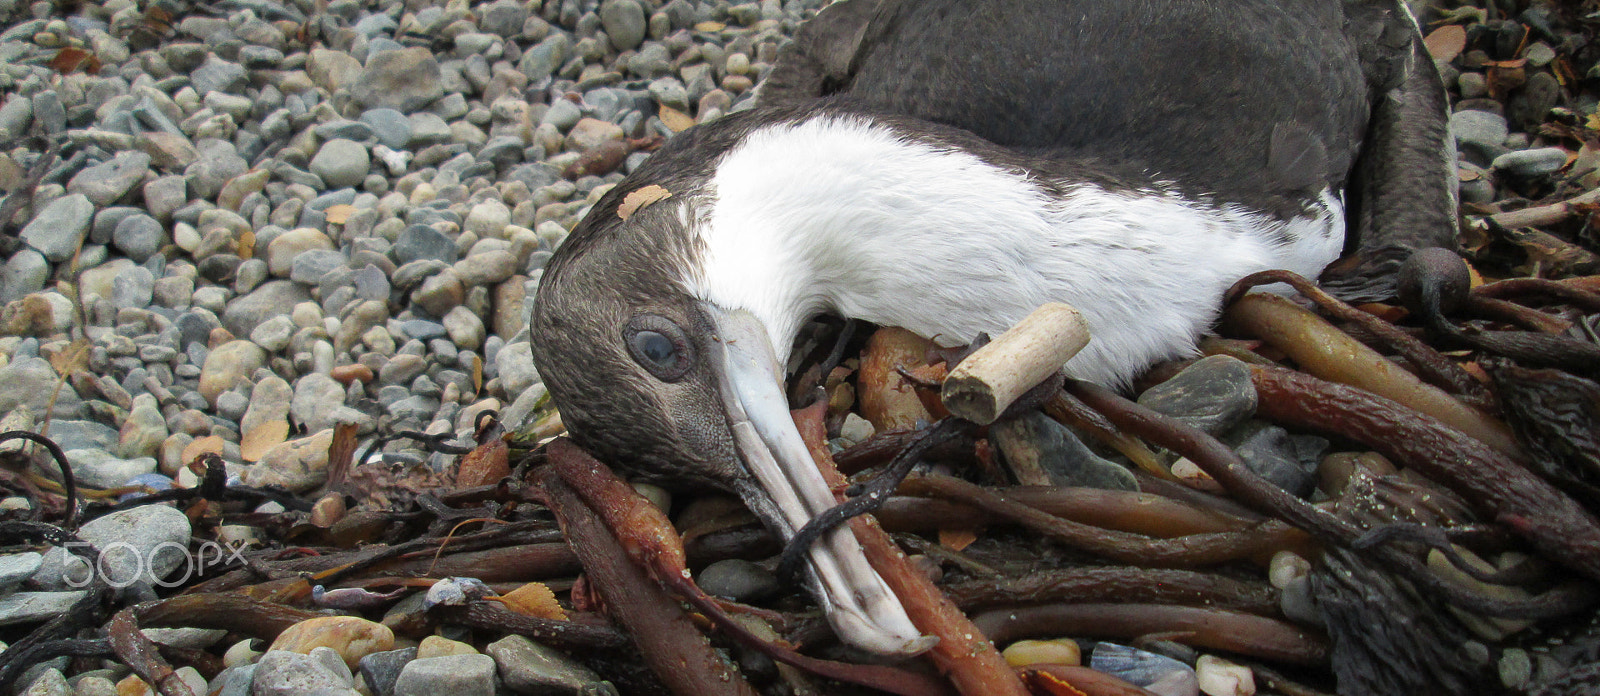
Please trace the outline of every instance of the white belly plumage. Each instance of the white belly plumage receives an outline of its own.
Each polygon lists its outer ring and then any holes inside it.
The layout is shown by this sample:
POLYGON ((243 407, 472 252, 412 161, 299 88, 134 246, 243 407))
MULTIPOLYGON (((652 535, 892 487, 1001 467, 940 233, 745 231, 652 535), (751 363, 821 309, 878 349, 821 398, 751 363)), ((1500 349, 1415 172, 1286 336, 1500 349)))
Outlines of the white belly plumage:
POLYGON ((1026 172, 996 166, 966 151, 922 142, 858 117, 820 116, 805 121, 762 127, 721 159, 713 177, 713 200, 676 202, 697 239, 700 258, 683 282, 690 294, 727 309, 746 309, 764 322, 779 353, 787 351, 800 323, 822 311, 912 330, 948 346, 967 342, 978 332, 998 333, 1046 301, 1066 301, 1081 310, 1091 329, 1091 344, 1065 367, 1074 376, 1107 384, 1123 383, 1152 362, 1193 352, 1193 339, 1214 321, 1222 293, 1238 278, 1260 270, 1282 268, 1313 278, 1339 255, 1344 239, 1343 204, 1334 192, 1325 190, 1309 216, 1285 222, 1241 207, 1184 199, 1153 180, 1147 190, 1115 190, 1087 182, 1039 182, 1026 172))

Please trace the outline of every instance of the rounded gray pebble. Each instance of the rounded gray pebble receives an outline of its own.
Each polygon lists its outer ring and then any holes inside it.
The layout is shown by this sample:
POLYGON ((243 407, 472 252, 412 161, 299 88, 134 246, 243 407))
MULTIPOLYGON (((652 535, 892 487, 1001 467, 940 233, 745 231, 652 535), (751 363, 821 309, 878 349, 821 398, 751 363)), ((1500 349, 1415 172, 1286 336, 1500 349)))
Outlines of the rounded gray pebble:
POLYGON ((370 156, 366 147, 355 141, 342 138, 336 138, 325 142, 310 162, 310 171, 320 177, 327 186, 336 188, 358 186, 366 176, 370 167, 370 156))
POLYGON ((696 578, 697 584, 708 593, 740 602, 756 601, 773 595, 781 588, 775 575, 764 567, 752 562, 739 559, 730 559, 713 563, 701 571, 696 578))

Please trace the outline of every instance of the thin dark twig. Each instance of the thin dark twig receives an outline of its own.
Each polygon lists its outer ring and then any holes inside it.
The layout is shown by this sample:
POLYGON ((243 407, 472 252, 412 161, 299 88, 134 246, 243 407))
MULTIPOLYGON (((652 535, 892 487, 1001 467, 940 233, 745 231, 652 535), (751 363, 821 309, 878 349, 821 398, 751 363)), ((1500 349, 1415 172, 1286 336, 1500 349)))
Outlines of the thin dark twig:
POLYGON ((933 448, 958 436, 972 426, 971 422, 951 417, 941 420, 920 433, 884 470, 869 482, 860 486, 861 490, 849 500, 825 511, 798 530, 783 551, 777 570, 780 579, 791 582, 797 577, 806 553, 810 546, 824 534, 851 518, 877 509, 892 495, 914 466, 933 448))
POLYGON ((432 435, 418 431, 401 430, 375 437, 353 464, 358 465, 368 462, 372 455, 385 445, 396 440, 404 438, 413 440, 422 444, 424 448, 431 452, 460 455, 470 453, 477 445, 453 445, 448 442, 454 436, 449 434, 432 435))
POLYGON ((842 360, 849 343, 853 338, 856 330, 861 321, 847 318, 829 354, 820 364, 822 378, 825 382, 828 375, 842 360))
POLYGON ((14 430, 0 433, 0 443, 18 439, 27 440, 43 446, 48 450, 60 469, 63 487, 66 498, 66 517, 62 527, 70 531, 76 529, 78 518, 78 497, 74 474, 65 454, 53 440, 30 431, 14 430))
POLYGON ((22 541, 42 542, 66 548, 68 543, 73 544, 72 549, 84 548, 92 552, 92 547, 73 533, 51 524, 33 521, 0 521, 0 541, 9 542, 13 540, 22 541))
POLYGON ((484 420, 491 419, 496 421, 500 421, 500 415, 498 411, 491 409, 479 412, 474 419, 474 432, 480 432, 484 427, 484 420))
POLYGON ((110 588, 102 583, 96 583, 92 589, 69 609, 14 643, 4 651, 0 651, 0 685, 12 684, 28 669, 39 663, 33 657, 44 653, 34 653, 35 646, 65 639, 84 629, 97 626, 102 623, 107 613, 107 602, 112 592, 110 588))
POLYGON ((1600 312, 1600 294, 1565 284, 1559 281, 1541 278, 1512 278, 1482 285, 1472 290, 1472 294, 1480 297, 1502 299, 1523 295, 1545 295, 1579 307, 1588 312, 1600 312))
POLYGON ((104 507, 95 507, 85 514, 86 519, 95 519, 112 513, 146 505, 167 502, 185 502, 202 499, 218 501, 237 500, 248 503, 275 502, 290 510, 309 512, 314 504, 301 496, 276 487, 257 488, 244 486, 226 486, 222 495, 207 491, 203 482, 202 487, 186 489, 167 489, 144 495, 104 507))

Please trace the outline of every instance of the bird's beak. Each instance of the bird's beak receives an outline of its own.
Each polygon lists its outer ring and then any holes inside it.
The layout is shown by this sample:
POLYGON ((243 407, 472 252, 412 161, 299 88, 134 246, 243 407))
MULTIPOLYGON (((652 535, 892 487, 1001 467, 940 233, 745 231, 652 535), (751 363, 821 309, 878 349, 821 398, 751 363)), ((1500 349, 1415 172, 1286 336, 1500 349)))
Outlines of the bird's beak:
MULTIPOLYGON (((717 339, 711 350, 721 396, 738 452, 755 482, 734 485, 746 504, 788 542, 808 521, 838 504, 792 421, 783 386, 783 373, 763 323, 745 311, 731 312, 706 304, 705 309, 715 325, 717 339)), ((921 635, 907 616, 901 602, 868 563, 849 526, 839 526, 822 537, 808 550, 809 574, 818 598, 835 632, 850 645, 879 654, 917 654, 929 648, 936 639, 921 635)))

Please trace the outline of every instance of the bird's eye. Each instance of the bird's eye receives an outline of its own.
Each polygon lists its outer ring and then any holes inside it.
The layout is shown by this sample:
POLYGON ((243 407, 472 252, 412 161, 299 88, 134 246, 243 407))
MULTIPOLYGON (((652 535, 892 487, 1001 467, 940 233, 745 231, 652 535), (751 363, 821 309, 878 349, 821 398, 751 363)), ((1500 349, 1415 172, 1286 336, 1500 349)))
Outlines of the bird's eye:
POLYGON ((635 361, 657 378, 665 382, 675 382, 683 378, 693 365, 693 347, 681 326, 669 319, 658 315, 637 315, 629 322, 624 331, 624 339, 629 352, 635 361))

